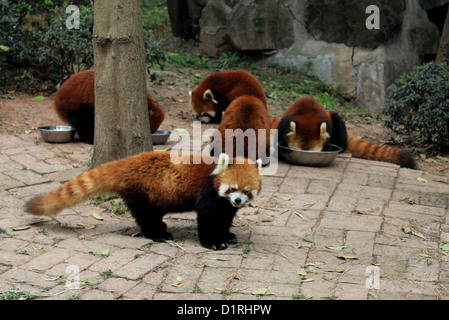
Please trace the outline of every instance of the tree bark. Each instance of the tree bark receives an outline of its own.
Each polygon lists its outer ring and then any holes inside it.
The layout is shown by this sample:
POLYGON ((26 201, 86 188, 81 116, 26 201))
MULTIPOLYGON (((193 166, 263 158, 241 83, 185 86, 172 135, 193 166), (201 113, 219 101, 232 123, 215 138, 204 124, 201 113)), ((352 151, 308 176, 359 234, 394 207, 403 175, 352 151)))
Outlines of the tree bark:
POLYGON ((435 62, 438 64, 440 64, 444 62, 449 62, 449 9, 448 7, 448 12, 446 16, 445 24, 443 30, 441 38, 437 55, 435 62))
POLYGON ((146 94, 146 74, 144 36, 140 12, 140 0, 96 0, 94 6, 94 57, 95 79, 95 123, 94 152, 92 162, 94 167, 106 162, 152 150, 152 143, 146 94))

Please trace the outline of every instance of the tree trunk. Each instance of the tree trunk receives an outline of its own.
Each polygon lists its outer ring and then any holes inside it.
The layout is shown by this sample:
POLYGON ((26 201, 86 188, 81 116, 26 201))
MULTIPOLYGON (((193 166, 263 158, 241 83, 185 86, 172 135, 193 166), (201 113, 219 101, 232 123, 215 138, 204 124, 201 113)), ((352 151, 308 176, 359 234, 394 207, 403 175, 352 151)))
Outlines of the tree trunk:
POLYGON ((446 17, 445 23, 442 34, 436 59, 435 62, 438 64, 445 62, 449 62, 449 7, 448 10, 446 17))
POLYGON ((95 124, 94 151, 92 163, 94 167, 106 162, 152 150, 152 144, 146 95, 146 74, 144 36, 140 12, 140 0, 96 0, 94 6, 94 57, 95 79, 95 124))

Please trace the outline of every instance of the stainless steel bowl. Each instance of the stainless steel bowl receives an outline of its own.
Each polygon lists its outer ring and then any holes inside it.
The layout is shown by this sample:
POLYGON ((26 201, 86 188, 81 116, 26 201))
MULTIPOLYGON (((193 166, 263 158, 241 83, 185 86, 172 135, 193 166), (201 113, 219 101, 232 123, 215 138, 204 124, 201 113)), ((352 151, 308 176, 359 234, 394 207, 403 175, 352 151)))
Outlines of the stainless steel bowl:
POLYGON ((76 129, 70 126, 62 126, 56 125, 58 126, 43 126, 38 128, 44 141, 49 142, 56 143, 60 143, 71 142, 73 139, 76 132, 76 129))
POLYGON ((331 144, 328 145, 329 149, 328 151, 322 151, 318 152, 314 151, 307 151, 290 148, 282 144, 278 144, 280 152, 284 158, 289 162, 296 165, 311 166, 319 167, 328 166, 333 163, 338 154, 344 150, 341 147, 331 144))
POLYGON ((161 130, 159 130, 152 134, 152 141, 154 145, 165 145, 171 133, 171 131, 161 130))

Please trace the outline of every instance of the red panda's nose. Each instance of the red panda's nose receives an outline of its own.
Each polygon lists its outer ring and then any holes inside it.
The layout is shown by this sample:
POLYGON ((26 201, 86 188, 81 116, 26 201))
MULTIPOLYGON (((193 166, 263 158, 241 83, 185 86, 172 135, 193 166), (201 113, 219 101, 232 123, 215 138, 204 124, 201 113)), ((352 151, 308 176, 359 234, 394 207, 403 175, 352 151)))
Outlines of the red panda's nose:
POLYGON ((233 201, 237 204, 241 204, 242 200, 239 198, 237 198, 233 201))

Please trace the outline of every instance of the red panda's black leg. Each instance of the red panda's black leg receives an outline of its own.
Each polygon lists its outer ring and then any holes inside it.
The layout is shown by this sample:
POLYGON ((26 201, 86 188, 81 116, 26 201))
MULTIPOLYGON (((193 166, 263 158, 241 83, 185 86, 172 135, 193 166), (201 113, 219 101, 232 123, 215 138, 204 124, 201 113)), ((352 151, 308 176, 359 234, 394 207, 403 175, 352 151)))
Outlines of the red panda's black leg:
POLYGON ((94 140, 94 128, 95 124, 94 113, 94 107, 86 105, 81 105, 79 110, 76 113, 68 115, 68 119, 72 127, 76 128, 79 135, 82 141, 86 143, 93 144, 94 140))
POLYGON ((343 150, 346 150, 348 142, 347 141, 347 131, 344 119, 337 113, 335 112, 331 112, 330 115, 331 115, 332 123, 332 132, 330 133, 331 139, 330 138, 330 143, 340 146, 343 150))
POLYGON ((198 214, 197 218, 198 226, 198 234, 201 245, 206 248, 214 250, 223 250, 227 248, 229 242, 236 242, 236 235, 230 232, 233 219, 237 211, 237 208, 233 207, 229 201, 223 197, 219 197, 212 184, 212 183, 204 189, 202 195, 195 205, 195 209, 198 214))
POLYGON ((173 240, 172 235, 166 231, 167 226, 162 220, 165 213, 157 208, 150 206, 147 200, 145 194, 140 196, 135 194, 131 196, 129 196, 122 194, 122 196, 135 219, 137 223, 141 229, 144 236, 157 242, 163 242, 167 240, 173 240))

